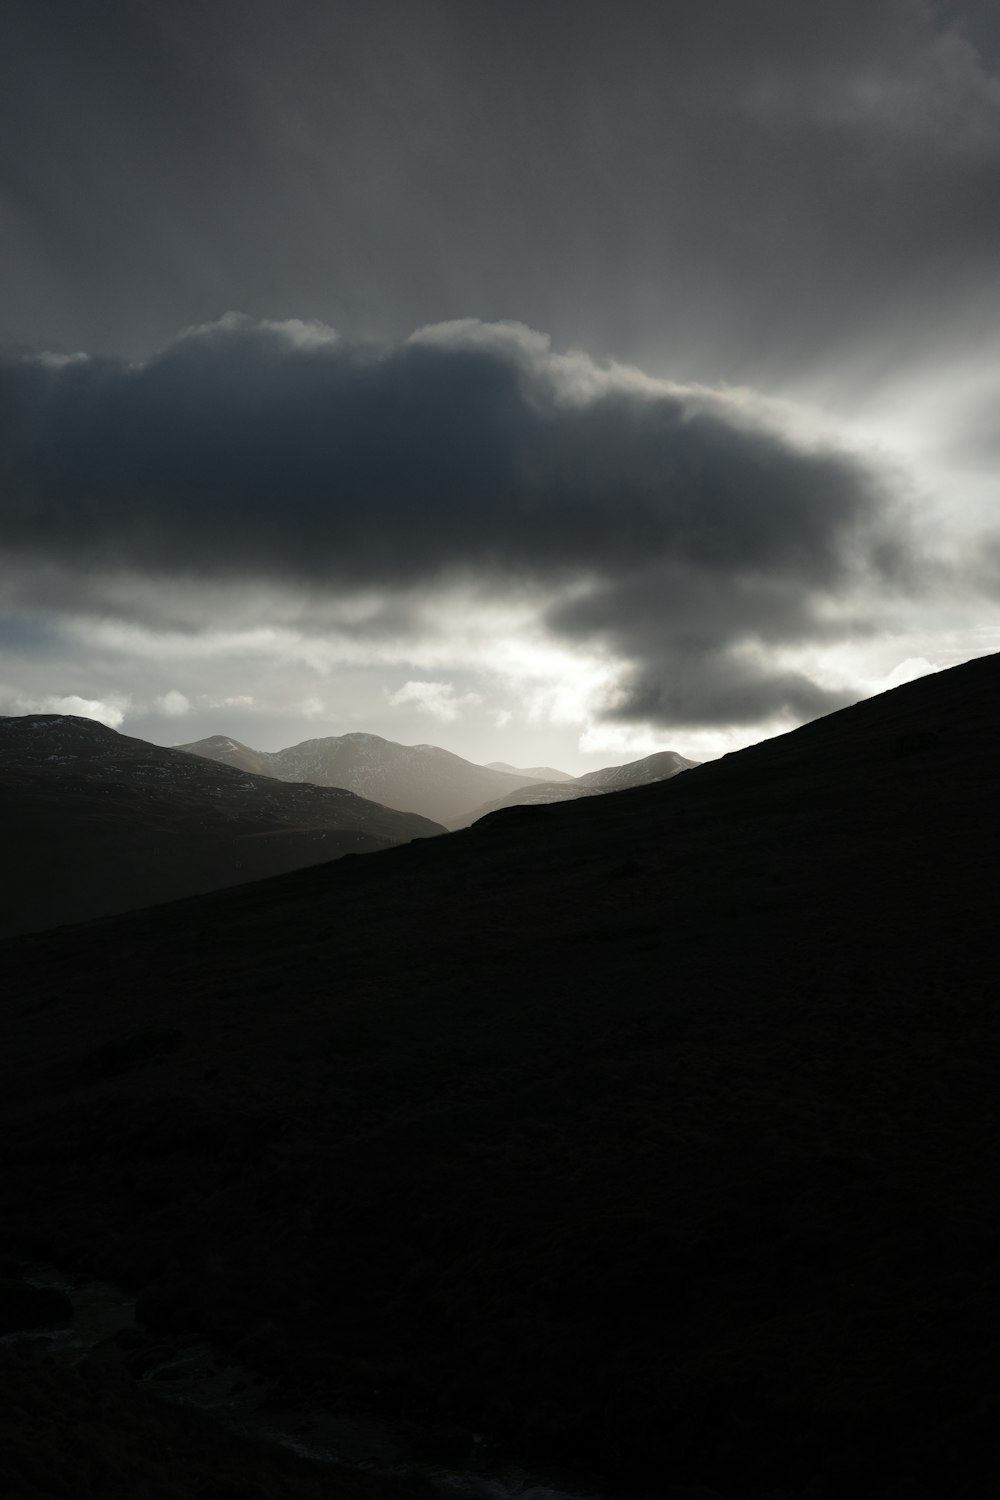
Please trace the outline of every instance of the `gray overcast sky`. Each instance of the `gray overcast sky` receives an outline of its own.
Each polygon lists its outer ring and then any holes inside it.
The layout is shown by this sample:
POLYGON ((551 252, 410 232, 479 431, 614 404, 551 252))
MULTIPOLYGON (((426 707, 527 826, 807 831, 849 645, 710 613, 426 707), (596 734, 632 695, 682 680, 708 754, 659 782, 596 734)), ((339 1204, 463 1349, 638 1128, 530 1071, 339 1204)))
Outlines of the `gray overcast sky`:
POLYGON ((422 0, 94 0, 6 0, 0 25, 0 711, 85 710, 164 743, 220 730, 262 747, 355 728, 443 744, 478 759, 561 762, 571 771, 668 747, 696 756, 718 753, 914 674, 1000 646, 995 470, 1000 446, 1000 25, 995 5, 893 0, 700 0, 696 3, 422 0))

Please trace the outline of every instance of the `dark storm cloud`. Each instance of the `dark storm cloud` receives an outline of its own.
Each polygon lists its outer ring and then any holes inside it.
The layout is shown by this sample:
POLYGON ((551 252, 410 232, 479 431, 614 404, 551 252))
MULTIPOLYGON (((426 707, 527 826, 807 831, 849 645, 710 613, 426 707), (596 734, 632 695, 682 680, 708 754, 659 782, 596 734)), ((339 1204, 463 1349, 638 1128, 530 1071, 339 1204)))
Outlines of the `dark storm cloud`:
POLYGON ((773 651, 807 642, 833 642, 868 631, 863 611, 848 620, 824 620, 817 596, 792 573, 732 567, 720 574, 676 566, 672 560, 655 560, 631 576, 609 580, 585 596, 551 609, 548 623, 561 635, 582 640, 602 639, 630 667, 606 713, 612 718, 676 725, 721 726, 751 725, 780 713, 800 720, 813 718, 850 702, 856 694, 826 690, 801 673, 776 666, 773 651))
POLYGON ((549 626, 567 637, 605 643, 635 669, 620 715, 682 723, 742 721, 787 708, 800 712, 831 704, 805 680, 755 663, 746 652, 819 641, 864 625, 859 595, 896 579, 906 567, 905 545, 893 537, 889 501, 875 475, 842 451, 796 442, 737 398, 650 382, 630 371, 597 366, 583 355, 553 356, 543 338, 524 329, 464 325, 427 330, 401 345, 355 345, 308 325, 262 325, 232 317, 182 336, 145 363, 27 356, 0 361, 1 534, 10 559, 60 565, 99 581, 115 573, 338 590, 423 590, 468 580, 495 590, 526 586, 551 598, 549 626))
POLYGON ((311 316, 361 336, 397 337, 419 324, 461 316, 519 319, 551 331, 558 342, 619 354, 684 378, 748 380, 772 386, 855 359, 851 375, 931 356, 942 340, 966 337, 993 303, 1000 218, 1000 124, 994 9, 983 0, 959 8, 916 0, 764 0, 665 5, 659 0, 509 0, 493 7, 456 0, 214 0, 8 1, 0 34, 0 80, 5 106, 0 327, 9 337, 141 355, 181 327, 236 305, 259 317, 311 316))

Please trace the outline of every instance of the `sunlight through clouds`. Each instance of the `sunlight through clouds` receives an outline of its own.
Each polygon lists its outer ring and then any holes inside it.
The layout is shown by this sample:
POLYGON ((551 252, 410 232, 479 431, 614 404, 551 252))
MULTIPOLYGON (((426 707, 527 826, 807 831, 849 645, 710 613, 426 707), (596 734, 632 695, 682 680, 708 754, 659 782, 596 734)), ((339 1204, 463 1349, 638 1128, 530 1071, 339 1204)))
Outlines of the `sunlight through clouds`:
POLYGON ((1000 240, 1000 34, 986 1, 848 0, 836 11, 792 6, 547 6, 532 13, 454 5, 350 11, 349 71, 332 10, 306 5, 293 28, 273 0, 243 12, 149 1, 134 28, 100 7, 63 33, 28 4, 4 14, 0 70, 19 150, 14 228, 0 246, 0 636, 8 705, 75 702, 154 739, 226 729, 267 742, 347 728, 421 739, 432 725, 471 758, 511 757, 590 769, 593 757, 666 749, 703 759, 985 649, 1000 639, 997 245, 1000 240), (57 37, 59 88, 47 87, 57 37))
POLYGON ((409 704, 414 705, 423 712, 443 723, 452 723, 462 716, 466 709, 480 704, 482 700, 481 694, 470 692, 459 695, 452 684, 447 682, 410 680, 395 692, 388 695, 388 706, 394 708, 409 704))

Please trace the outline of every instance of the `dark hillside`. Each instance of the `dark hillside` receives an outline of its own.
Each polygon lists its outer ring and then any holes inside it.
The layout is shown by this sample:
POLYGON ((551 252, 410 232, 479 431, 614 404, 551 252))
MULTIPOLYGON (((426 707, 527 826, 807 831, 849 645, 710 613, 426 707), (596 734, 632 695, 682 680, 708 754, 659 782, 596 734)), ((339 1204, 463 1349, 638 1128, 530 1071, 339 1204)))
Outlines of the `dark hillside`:
POLYGON ((961 1497, 992 1493, 1000 1474, 995 1436, 1000 1400, 1000 1064, 994 908, 1000 843, 1000 657, 924 679, 671 781, 604 797, 498 813, 464 832, 71 931, 4 944, 2 1217, 10 1242, 133 1284, 146 1318, 165 1333, 208 1332, 296 1387, 428 1422, 449 1419, 602 1477, 607 1492, 662 1495, 683 1482, 735 1497, 961 1497))
POLYGON ((0 904, 0 935, 53 927, 257 879, 352 853, 370 852, 444 831, 431 821, 386 808, 345 791, 302 785, 290 786, 127 736, 93 721, 72 716, 34 715, 0 719, 0 829, 2 833, 3 900, 0 904))

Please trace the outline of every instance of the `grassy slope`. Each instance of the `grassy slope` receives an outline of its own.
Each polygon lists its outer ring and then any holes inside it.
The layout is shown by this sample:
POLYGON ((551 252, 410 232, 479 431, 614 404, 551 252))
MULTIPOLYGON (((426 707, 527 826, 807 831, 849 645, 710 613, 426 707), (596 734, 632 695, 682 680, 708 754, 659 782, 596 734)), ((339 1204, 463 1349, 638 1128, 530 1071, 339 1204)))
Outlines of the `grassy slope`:
POLYGON ((6 944, 4 1198, 11 1233, 138 1285, 153 1323, 207 1330, 289 1381, 417 1416, 442 1412, 507 1434, 523 1448, 570 1453, 620 1487, 687 1478, 736 1494, 974 1494, 962 1477, 995 1460, 1000 1158, 993 910, 1000 818, 995 740, 1000 723, 1000 662, 991 658, 916 684, 660 786, 495 817, 464 833, 69 932, 6 944), (138 1028, 181 1033, 161 1052, 114 1046, 138 1028))

